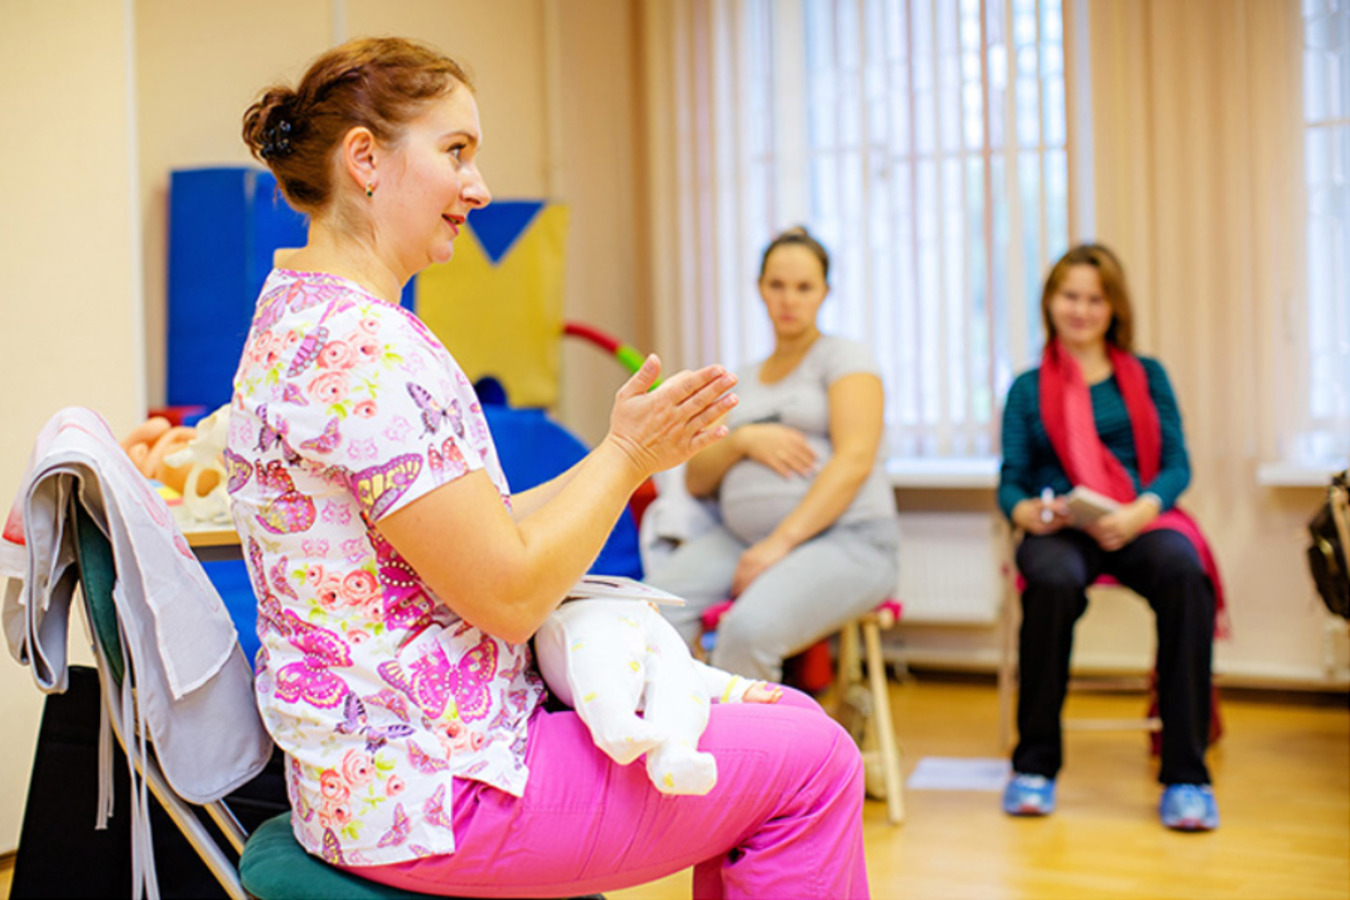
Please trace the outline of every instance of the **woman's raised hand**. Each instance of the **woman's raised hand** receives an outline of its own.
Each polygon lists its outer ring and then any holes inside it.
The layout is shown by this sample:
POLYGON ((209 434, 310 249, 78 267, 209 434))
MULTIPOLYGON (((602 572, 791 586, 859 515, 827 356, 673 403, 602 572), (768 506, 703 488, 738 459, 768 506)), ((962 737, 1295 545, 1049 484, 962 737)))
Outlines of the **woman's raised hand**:
POLYGON ((737 428, 735 437, 747 457, 768 467, 784 478, 796 475, 809 478, 816 472, 817 456, 807 441, 804 433, 795 428, 777 423, 754 423, 737 428))
POLYGON ((684 370, 670 377, 658 388, 651 390, 661 370, 659 358, 654 354, 648 356, 639 370, 617 392, 612 412, 609 433, 606 438, 624 451, 645 477, 684 462, 693 455, 726 435, 728 430, 719 420, 736 405, 737 397, 729 392, 736 382, 735 376, 716 364, 694 371, 684 370))

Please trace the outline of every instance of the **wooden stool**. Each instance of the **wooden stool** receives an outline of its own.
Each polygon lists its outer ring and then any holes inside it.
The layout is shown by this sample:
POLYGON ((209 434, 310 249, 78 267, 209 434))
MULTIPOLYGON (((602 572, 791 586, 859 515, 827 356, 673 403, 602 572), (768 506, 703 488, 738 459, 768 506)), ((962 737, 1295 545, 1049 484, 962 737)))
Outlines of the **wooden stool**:
MULTIPOLYGON (((875 736, 877 746, 861 748, 865 764, 880 765, 886 790, 887 819, 893 825, 901 824, 904 816, 900 751, 891 714, 886 669, 881 647, 880 631, 892 627, 902 616, 902 605, 897 599, 887 599, 874 610, 844 624, 839 631, 839 650, 836 681, 838 696, 845 697, 850 687, 866 685, 871 703, 862 734, 875 736), (866 661, 866 680, 863 668, 864 657, 866 661)), ((731 607, 733 601, 724 601, 705 610, 701 619, 705 634, 714 634, 722 617, 731 607)), ((814 646, 825 645, 823 640, 814 646)))

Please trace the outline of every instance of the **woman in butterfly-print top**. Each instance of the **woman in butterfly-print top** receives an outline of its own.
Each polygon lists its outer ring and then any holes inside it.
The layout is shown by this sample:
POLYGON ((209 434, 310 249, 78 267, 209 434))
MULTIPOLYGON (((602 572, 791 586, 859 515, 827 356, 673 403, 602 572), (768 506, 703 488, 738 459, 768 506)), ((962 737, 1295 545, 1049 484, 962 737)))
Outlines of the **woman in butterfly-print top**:
POLYGON ((788 691, 780 704, 715 706, 700 746, 718 758, 719 783, 707 796, 670 798, 656 792, 640 767, 618 767, 598 750, 575 712, 545 710, 527 641, 596 556, 634 488, 655 471, 675 465, 726 434, 717 423, 735 403, 734 378, 719 367, 675 374, 653 391, 660 364, 653 356, 616 396, 608 435, 584 461, 546 485, 512 496, 472 387, 444 345, 398 302, 405 281, 426 265, 448 260, 468 212, 490 200, 475 160, 481 133, 474 97, 458 65, 427 47, 397 38, 351 41, 318 58, 295 88, 272 88, 245 114, 244 140, 273 171, 288 200, 310 216, 309 241, 266 279, 235 380, 227 461, 233 510, 259 600, 258 698, 268 730, 285 753, 295 836, 309 851, 368 878, 412 890, 489 896, 562 895, 617 888, 698 864, 700 892, 731 896, 866 896, 861 836, 861 763, 852 741, 810 699, 788 691))
MULTIPOLYGON (((469 627, 427 588, 372 523, 422 494, 471 470, 484 469, 504 499, 508 490, 479 407, 467 380, 443 346, 408 313, 343 280, 277 270, 265 284, 237 377, 228 462, 234 514, 243 534, 260 604, 259 692, 268 728, 290 755, 291 785, 303 843, 356 861, 385 862, 407 855, 397 837, 404 825, 438 821, 448 780, 411 779, 405 770, 472 777, 517 794, 526 780, 521 753, 527 721, 543 694, 522 648, 469 627)), ((449 852, 449 832, 412 828, 408 841, 434 852, 449 852)))

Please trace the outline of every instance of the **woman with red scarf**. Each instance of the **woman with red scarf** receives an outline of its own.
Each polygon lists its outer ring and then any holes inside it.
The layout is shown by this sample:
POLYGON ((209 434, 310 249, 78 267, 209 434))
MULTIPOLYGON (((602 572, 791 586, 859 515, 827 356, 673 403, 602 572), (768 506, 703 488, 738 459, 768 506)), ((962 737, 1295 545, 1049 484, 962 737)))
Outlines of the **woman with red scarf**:
POLYGON ((1040 367, 1019 375, 1010 388, 1004 412, 999 503, 1005 514, 1023 534, 1016 560, 1023 579, 1017 745, 1002 807, 1011 815, 1046 815, 1055 809, 1055 781, 1062 762, 1061 711, 1067 688, 1074 626, 1087 607, 1086 587, 1107 574, 1145 598, 1155 612, 1158 635, 1157 676, 1159 713, 1162 719, 1160 816, 1165 827, 1189 831, 1217 828, 1217 808, 1205 762, 1212 703, 1211 658, 1220 586, 1213 558, 1195 522, 1174 505, 1191 477, 1178 406, 1167 375, 1158 361, 1132 354, 1131 306, 1121 265, 1107 248, 1091 244, 1074 247, 1055 264, 1047 278, 1041 304, 1048 339, 1040 367), (1120 502, 1118 509, 1077 528, 1063 495, 1080 485, 1120 502))

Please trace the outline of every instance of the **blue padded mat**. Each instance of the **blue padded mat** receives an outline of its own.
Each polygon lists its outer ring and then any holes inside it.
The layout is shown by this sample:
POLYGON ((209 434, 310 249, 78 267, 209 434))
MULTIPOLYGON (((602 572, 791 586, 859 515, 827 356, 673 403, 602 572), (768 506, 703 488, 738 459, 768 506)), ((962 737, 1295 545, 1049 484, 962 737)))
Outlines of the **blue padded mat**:
MULTIPOLYGON (((484 404, 484 412, 497 447, 500 460, 513 493, 522 491, 551 479, 582 459, 588 451, 585 445, 569 431, 546 415, 544 410, 484 404)), ((638 529, 630 509, 625 509, 590 572, 640 578, 643 574, 639 550, 638 529)))
MULTIPOLYGON (((175 170, 170 175, 167 304, 167 401, 171 406, 200 404, 210 411, 230 400, 233 378, 248 333, 257 299, 277 249, 303 246, 307 239, 307 218, 289 206, 270 172, 252 167, 238 166, 175 170)), ((412 310, 415 278, 403 290, 402 304, 412 310)))
POLYGON ((203 567, 214 586, 220 594, 238 633, 239 642, 250 664, 254 663, 260 644, 256 631, 257 607, 255 594, 243 559, 205 562, 203 567))

